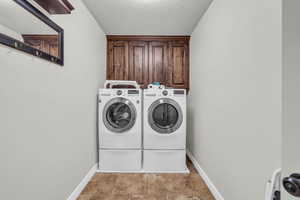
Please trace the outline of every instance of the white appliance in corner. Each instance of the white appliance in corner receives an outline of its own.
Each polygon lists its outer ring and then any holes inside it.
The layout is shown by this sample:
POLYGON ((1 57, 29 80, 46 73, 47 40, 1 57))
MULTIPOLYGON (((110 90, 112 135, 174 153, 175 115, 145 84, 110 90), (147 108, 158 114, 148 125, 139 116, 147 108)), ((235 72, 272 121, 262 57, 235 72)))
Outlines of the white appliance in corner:
POLYGON ((278 200, 280 199, 281 187, 281 169, 277 169, 273 174, 271 180, 269 180, 267 184, 265 196, 265 200, 278 200))
POLYGON ((143 131, 144 135, 143 140, 144 149, 143 150, 143 168, 145 172, 170 172, 187 173, 188 171, 186 164, 186 90, 182 89, 164 89, 164 87, 158 88, 149 88, 144 90, 143 98, 144 106, 143 110, 144 114, 143 131))
POLYGON ((135 81, 106 81, 104 89, 99 89, 98 112, 99 148, 99 168, 100 172, 132 172, 141 170, 142 160, 142 91, 139 86, 135 81), (133 86, 133 89, 113 89, 114 85, 128 85, 133 86), (109 84, 109 88, 105 88, 108 86, 109 84))

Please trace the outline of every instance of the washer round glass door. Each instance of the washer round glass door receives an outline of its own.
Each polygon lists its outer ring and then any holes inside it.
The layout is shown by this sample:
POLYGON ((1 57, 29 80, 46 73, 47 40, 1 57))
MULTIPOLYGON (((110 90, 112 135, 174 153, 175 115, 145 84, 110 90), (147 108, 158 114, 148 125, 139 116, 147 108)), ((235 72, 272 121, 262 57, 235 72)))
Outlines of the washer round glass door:
POLYGON ((148 111, 148 121, 151 127, 157 132, 161 134, 170 134, 174 132, 181 126, 183 119, 182 111, 180 105, 175 101, 171 99, 167 98, 164 98, 160 99, 156 100, 158 101, 153 102, 148 111))
POLYGON ((107 129, 108 129, 113 132, 118 133, 123 133, 129 130, 134 126, 136 119, 136 111, 135 107, 130 100, 120 97, 110 100, 105 106, 103 112, 103 121, 107 129))

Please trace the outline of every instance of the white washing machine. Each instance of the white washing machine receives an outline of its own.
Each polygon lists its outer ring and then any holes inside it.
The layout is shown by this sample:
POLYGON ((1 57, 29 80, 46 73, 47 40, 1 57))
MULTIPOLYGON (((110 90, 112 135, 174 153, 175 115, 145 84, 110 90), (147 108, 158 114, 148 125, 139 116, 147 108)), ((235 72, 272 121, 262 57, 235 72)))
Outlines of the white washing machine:
POLYGON ((141 170, 142 154, 142 91, 139 87, 136 82, 121 81, 108 81, 105 85, 110 84, 110 88, 99 89, 98 107, 99 111, 98 117, 99 143, 99 170, 102 171, 114 172, 123 171, 132 171, 141 170), (124 85, 132 85, 136 86, 136 89, 112 89, 113 84, 124 85))
POLYGON ((143 167, 146 172, 187 172, 186 161, 186 90, 180 89, 149 88, 144 90, 143 100, 144 104, 143 110, 144 114, 143 130, 144 134, 143 141, 144 151, 143 149, 144 156, 143 161, 144 159, 143 167))

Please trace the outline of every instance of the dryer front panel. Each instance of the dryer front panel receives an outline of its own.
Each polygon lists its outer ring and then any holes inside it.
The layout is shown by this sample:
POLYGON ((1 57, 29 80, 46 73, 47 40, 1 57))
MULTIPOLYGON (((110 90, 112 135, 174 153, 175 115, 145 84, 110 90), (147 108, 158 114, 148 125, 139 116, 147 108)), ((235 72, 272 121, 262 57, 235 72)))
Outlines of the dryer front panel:
POLYGON ((180 128, 181 125, 183 120, 183 113, 181 108, 179 104, 175 101, 171 99, 166 98, 162 98, 155 101, 150 107, 148 111, 148 122, 152 129, 156 131, 160 134, 171 134, 173 133, 180 128))
POLYGON ((100 148, 109 149, 114 148, 123 149, 127 148, 132 149, 141 149, 141 136, 142 132, 141 125, 141 101, 139 100, 123 98, 124 97, 117 97, 111 99, 105 103, 106 102, 99 102, 99 140, 100 148))
POLYGON ((155 100, 150 103, 150 99, 145 101, 144 116, 144 149, 185 149, 186 137, 186 109, 185 103, 180 102, 180 103, 173 99, 167 98, 160 98, 155 100))

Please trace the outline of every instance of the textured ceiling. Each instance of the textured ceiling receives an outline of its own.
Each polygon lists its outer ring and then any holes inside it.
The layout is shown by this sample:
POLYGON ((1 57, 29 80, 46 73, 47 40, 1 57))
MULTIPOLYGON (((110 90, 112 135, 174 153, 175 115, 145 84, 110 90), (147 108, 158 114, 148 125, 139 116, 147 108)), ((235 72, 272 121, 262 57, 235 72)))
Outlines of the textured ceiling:
POLYGON ((210 4, 212 0, 83 0, 84 2, 106 34, 138 35, 190 35, 194 29, 197 23, 210 4))

